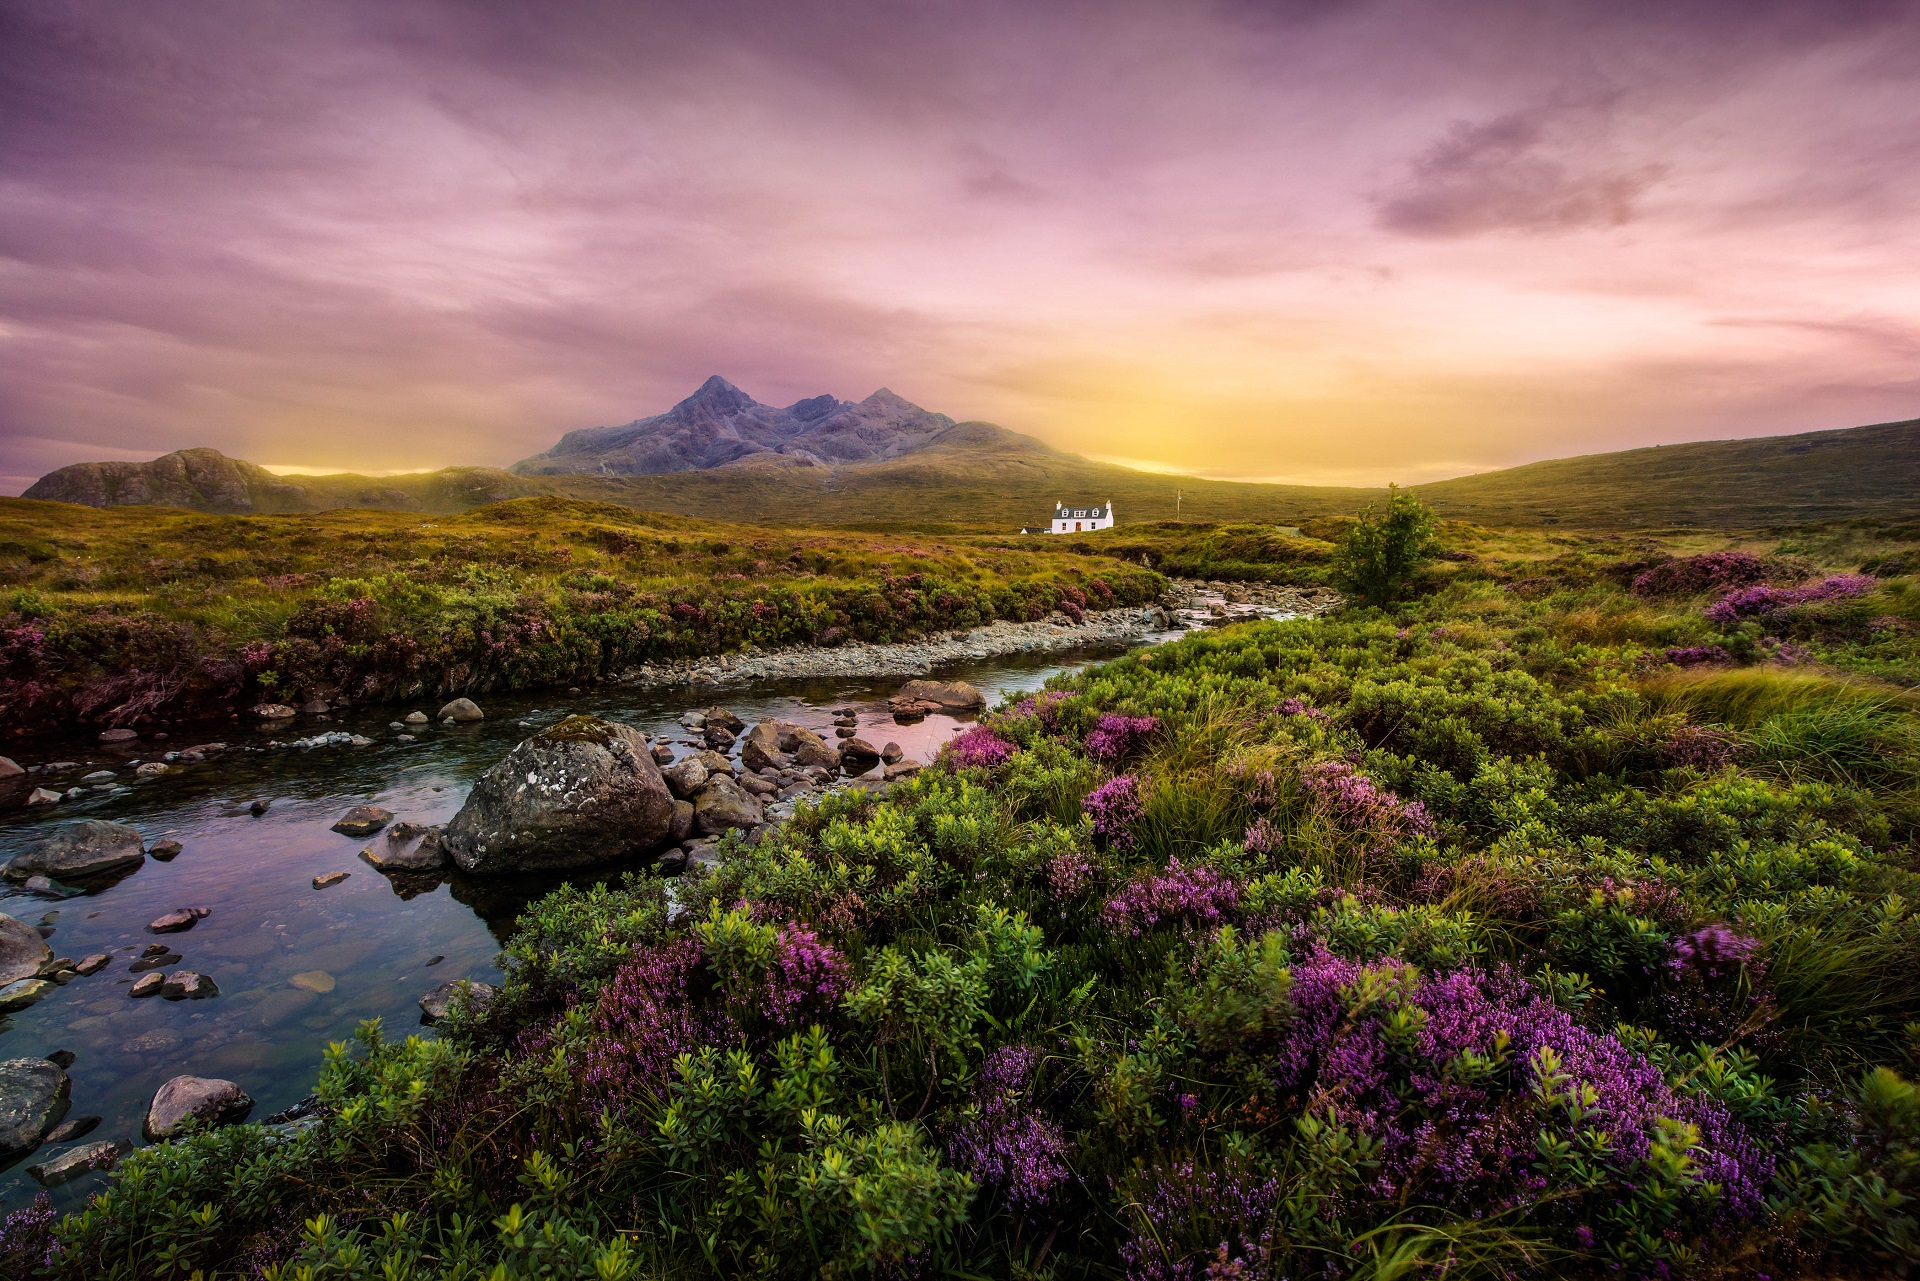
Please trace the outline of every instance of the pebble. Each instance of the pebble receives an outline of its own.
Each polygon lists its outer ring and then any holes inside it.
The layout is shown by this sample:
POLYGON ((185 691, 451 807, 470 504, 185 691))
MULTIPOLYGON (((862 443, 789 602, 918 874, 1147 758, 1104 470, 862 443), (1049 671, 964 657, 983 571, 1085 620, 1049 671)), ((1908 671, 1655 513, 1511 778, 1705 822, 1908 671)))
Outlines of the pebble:
POLYGON ((95 953, 83 958, 75 967, 77 973, 84 976, 90 976, 107 967, 111 961, 110 955, 106 953, 95 953))
POLYGON ((150 932, 158 934, 180 932, 190 929, 200 920, 211 914, 211 909, 203 907, 188 907, 174 910, 161 916, 148 924, 147 928, 150 932))
POLYGON ((60 794, 43 787, 36 787, 29 794, 25 804, 31 806, 57 803, 61 798, 60 794))
POLYGON ((315 890, 328 888, 338 884, 349 878, 350 872, 339 871, 325 874, 313 878, 312 885, 315 890))
POLYGON ((165 837, 149 846, 147 852, 152 857, 163 862, 170 861, 184 850, 182 843, 175 839, 165 837))

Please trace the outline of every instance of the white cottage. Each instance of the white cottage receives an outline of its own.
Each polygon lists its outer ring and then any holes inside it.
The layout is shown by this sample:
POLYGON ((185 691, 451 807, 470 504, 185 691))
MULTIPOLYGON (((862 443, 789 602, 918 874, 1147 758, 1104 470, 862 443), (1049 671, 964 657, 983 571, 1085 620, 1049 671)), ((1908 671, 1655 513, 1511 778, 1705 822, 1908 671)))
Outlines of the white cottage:
POLYGON ((1055 513, 1050 525, 1050 532, 1057 534, 1099 530, 1111 528, 1115 523, 1111 499, 1105 505, 1090 507, 1069 507, 1064 504, 1057 504, 1055 513))

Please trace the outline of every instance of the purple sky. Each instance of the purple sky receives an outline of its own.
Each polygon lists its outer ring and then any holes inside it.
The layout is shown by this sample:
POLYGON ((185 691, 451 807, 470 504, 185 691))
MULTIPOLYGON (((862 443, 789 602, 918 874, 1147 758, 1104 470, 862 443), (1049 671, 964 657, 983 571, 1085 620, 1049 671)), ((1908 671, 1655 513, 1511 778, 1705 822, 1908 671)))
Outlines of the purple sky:
POLYGON ((1240 0, 939 2, 420 3, 416 0, 64 3, 6 0, 0 13, 0 491, 66 463, 208 445, 270 465, 377 471, 516 460, 571 429, 659 412, 717 371, 767 402, 891 389, 956 418, 986 418, 1092 456, 1216 475, 1326 482, 1410 481, 1632 444, 1851 425, 1920 415, 1920 4, 1867 0, 1240 0))

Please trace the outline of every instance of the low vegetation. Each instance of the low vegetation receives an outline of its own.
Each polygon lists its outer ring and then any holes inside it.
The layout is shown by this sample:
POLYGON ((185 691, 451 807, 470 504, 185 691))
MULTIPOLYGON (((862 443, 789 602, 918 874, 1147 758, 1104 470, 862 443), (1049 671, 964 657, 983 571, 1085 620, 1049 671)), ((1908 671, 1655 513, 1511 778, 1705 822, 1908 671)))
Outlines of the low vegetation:
POLYGON ((80 724, 129 724, 317 696, 368 700, 587 683, 651 661, 786 644, 909 640, 933 631, 1145 602, 1163 590, 1164 578, 1143 567, 1079 556, 1048 542, 970 546, 918 537, 775 531, 554 498, 529 498, 446 517, 346 510, 319 515, 213 516, 140 508, 96 510, 0 499, 0 732, 80 724))
POLYGON ((1914 583, 1884 530, 1851 528, 1749 551, 1666 540, 1501 539, 1457 529, 1411 600, 1327 618, 1226 628, 1092 668, 988 717, 888 794, 836 793, 703 876, 558 891, 521 919, 502 996, 435 1039, 391 1040, 376 1026, 327 1053, 314 1128, 230 1127, 135 1153, 82 1215, 20 1212, 0 1239, 10 1276, 77 1277, 453 1278, 823 1276, 1258 1278, 1886 1276, 1920 1263, 1920 860, 1920 745, 1911 686, 1914 583))

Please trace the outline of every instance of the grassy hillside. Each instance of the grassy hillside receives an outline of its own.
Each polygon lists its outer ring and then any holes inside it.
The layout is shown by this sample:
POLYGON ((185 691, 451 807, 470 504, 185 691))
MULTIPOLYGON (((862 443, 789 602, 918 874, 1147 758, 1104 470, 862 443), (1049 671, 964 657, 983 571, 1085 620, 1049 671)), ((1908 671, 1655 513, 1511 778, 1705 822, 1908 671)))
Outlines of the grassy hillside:
POLYGON ((98 509, 18 499, 0 501, 0 732, 85 722, 117 724, 227 710, 261 700, 366 699, 583 683, 650 660, 788 643, 911 639, 929 631, 1151 599, 1164 584, 1154 571, 1033 539, 1008 548, 924 538, 727 524, 554 497, 519 499, 447 517, 376 511, 339 511, 316 515, 216 516, 147 507, 98 509))

